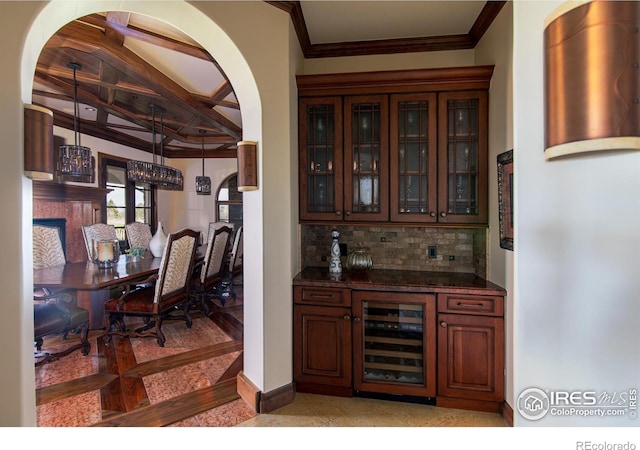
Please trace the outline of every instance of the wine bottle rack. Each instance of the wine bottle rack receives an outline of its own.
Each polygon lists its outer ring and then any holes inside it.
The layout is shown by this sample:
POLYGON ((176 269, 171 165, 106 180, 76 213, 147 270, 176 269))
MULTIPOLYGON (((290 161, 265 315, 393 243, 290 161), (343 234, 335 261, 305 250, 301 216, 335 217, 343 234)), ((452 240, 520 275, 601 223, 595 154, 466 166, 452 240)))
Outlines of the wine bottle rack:
POLYGON ((424 304, 406 304, 389 302, 365 301, 363 305, 364 344, 363 354, 364 360, 363 365, 365 381, 379 381, 418 385, 424 385, 424 332, 423 328, 424 320, 424 304))

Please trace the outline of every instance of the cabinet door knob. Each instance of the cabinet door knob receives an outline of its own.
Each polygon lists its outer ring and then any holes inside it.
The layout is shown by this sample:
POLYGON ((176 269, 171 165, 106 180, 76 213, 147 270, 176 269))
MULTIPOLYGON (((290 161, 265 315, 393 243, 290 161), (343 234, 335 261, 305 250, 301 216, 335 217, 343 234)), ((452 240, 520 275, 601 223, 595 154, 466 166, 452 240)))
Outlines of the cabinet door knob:
POLYGON ((447 323, 443 321, 441 321, 440 324, 441 327, 445 328, 447 327, 447 323))
POLYGON ((343 318, 345 320, 350 320, 350 316, 348 315, 344 315, 343 318))
POLYGON ((337 211, 334 213, 338 216, 341 216, 342 214, 342 212, 338 210, 339 211, 337 211))
POLYGON ((354 322, 359 323, 361 319, 359 317, 355 317, 353 320, 354 322))
POLYGON ((431 211, 430 214, 431 217, 436 217, 436 213, 433 211, 431 211))
POLYGON ((347 210, 346 213, 347 216, 350 216, 351 215, 351 211, 347 210))
POLYGON ((447 213, 443 211, 443 212, 440 213, 440 215, 443 219, 444 218, 447 216, 447 213))

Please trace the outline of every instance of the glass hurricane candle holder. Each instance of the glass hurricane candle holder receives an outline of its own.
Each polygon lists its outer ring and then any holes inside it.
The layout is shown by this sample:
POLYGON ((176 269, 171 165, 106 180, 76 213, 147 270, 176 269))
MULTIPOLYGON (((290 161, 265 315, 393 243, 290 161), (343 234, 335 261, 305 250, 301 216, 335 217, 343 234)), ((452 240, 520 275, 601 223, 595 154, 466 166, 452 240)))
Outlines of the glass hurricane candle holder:
POLYGON ((102 240, 100 241, 94 241, 94 256, 93 261, 100 269, 108 269, 117 265, 120 255, 119 240, 102 240))

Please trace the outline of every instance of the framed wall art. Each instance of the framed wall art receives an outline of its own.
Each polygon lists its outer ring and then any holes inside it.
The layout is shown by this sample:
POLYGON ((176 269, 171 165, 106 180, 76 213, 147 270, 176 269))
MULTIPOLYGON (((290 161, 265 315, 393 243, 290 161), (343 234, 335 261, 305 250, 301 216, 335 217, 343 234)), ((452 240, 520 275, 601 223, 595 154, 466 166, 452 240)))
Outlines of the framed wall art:
POLYGON ((498 181, 499 228, 500 246, 508 250, 514 251, 514 206, 513 183, 514 178, 513 169, 513 149, 497 155, 498 181))

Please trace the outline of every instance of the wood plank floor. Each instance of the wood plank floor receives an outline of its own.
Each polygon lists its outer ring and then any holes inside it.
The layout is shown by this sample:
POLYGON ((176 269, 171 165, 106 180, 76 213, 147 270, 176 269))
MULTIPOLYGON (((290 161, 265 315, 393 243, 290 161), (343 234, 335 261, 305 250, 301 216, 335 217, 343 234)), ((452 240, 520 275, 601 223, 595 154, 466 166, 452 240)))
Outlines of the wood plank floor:
MULTIPOLYGON (((243 354, 243 309, 242 286, 236 286, 236 299, 229 299, 223 306, 217 299, 211 302, 208 318, 197 312, 193 312, 194 326, 187 330, 182 321, 162 326, 168 338, 164 348, 158 347, 154 339, 114 337, 111 345, 105 345, 100 332, 91 332, 92 353, 85 357, 76 352, 57 361, 36 368, 36 402, 39 426, 141 427, 186 426, 228 426, 256 415, 236 392, 236 376, 242 368, 243 354), (231 410, 239 416, 233 422, 231 410)), ((74 337, 70 336, 66 341, 45 340, 45 346, 72 345, 74 337)))

